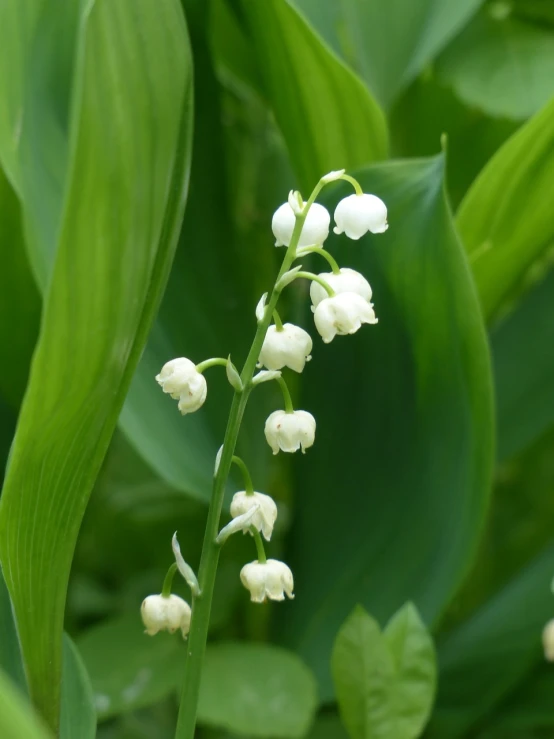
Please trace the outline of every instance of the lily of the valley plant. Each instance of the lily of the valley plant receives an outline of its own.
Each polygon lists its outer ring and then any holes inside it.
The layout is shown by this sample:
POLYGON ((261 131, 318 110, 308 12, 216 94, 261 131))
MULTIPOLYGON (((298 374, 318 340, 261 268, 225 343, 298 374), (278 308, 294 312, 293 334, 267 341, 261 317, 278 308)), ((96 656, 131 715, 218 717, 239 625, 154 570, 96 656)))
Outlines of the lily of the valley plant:
POLYGON ((315 327, 325 344, 339 335, 354 334, 364 324, 377 324, 370 285, 364 276, 349 268, 341 268, 323 245, 329 234, 331 218, 326 208, 315 201, 324 186, 341 178, 354 185, 355 193, 341 200, 334 211, 335 232, 357 240, 368 232, 381 233, 388 228, 386 206, 377 196, 363 193, 358 182, 340 169, 321 178, 307 202, 294 190, 273 215, 272 227, 276 247, 287 247, 281 268, 271 291, 262 296, 256 308, 257 329, 248 356, 240 373, 228 358, 211 358, 196 364, 188 358, 176 358, 166 363, 156 378, 163 391, 178 401, 178 410, 184 415, 199 410, 207 398, 207 384, 203 373, 212 366, 223 365, 234 393, 223 443, 215 461, 214 480, 198 577, 183 558, 176 537, 172 540, 176 561, 169 569, 161 594, 147 596, 142 605, 142 615, 147 634, 154 635, 160 630, 179 631, 188 641, 187 659, 176 735, 177 739, 194 739, 201 667, 205 650, 216 571, 221 548, 228 537, 237 532, 250 533, 256 548, 256 559, 244 565, 240 577, 253 602, 262 603, 267 599, 278 601, 294 597, 293 573, 284 562, 266 558, 263 540, 270 541, 278 510, 271 496, 255 490, 246 462, 234 454, 246 403, 256 386, 265 381, 277 381, 282 389, 284 407, 269 414, 263 431, 273 453, 305 451, 315 442, 316 420, 307 410, 296 409, 281 370, 287 367, 299 374, 311 358, 312 338, 306 329, 282 321, 277 309, 281 293, 296 279, 311 280, 310 294, 315 327), (244 490, 235 493, 230 508, 231 522, 219 531, 226 482, 233 462, 239 467, 244 477, 244 490), (303 271, 296 261, 313 252, 326 260, 331 270, 320 274, 303 271), (171 592, 173 576, 177 568, 189 584, 192 594, 192 607, 171 592))

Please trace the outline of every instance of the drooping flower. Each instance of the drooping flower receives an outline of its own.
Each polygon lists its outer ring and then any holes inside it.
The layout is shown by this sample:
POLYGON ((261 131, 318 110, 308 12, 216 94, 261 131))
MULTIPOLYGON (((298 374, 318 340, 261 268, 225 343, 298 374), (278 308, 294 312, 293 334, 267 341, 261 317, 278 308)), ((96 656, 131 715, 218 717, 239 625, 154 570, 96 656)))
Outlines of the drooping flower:
POLYGON ((310 353, 314 344, 310 336, 303 328, 285 322, 281 331, 274 325, 269 326, 259 357, 259 367, 264 366, 270 370, 279 370, 284 367, 288 367, 299 373, 303 371, 306 362, 311 359, 310 353))
POLYGON ((190 630, 191 610, 187 602, 178 596, 171 594, 167 597, 161 595, 151 595, 145 598, 141 606, 141 614, 143 622, 146 628, 146 633, 152 636, 163 630, 173 633, 180 628, 184 639, 190 630))
MULTIPOLYGON (((339 274, 331 273, 321 273, 319 276, 327 282, 336 294, 347 292, 358 294, 368 302, 371 302, 372 290, 370 285, 362 274, 350 268, 341 268, 339 274)), ((313 305, 312 310, 314 310, 320 302, 328 297, 326 290, 316 281, 312 281, 310 288, 310 295, 313 305)))
MULTIPOLYGON (((330 215, 326 208, 318 203, 313 203, 310 208, 303 226, 299 241, 298 246, 321 245, 329 235, 330 221, 330 215)), ((275 211, 272 221, 272 228, 276 241, 275 246, 289 246, 295 225, 296 219, 293 209, 288 202, 283 204, 275 211)))
POLYGON ((276 519, 278 513, 276 504, 271 497, 265 494, 256 492, 247 495, 246 491, 241 491, 236 493, 233 497, 230 508, 231 515, 234 519, 244 514, 255 506, 259 506, 259 508, 246 526, 245 531, 249 531, 249 526, 253 526, 262 533, 266 541, 270 541, 276 519))
POLYGON ((386 204, 375 195, 367 194, 353 194, 341 200, 336 207, 334 215, 336 225, 333 231, 337 234, 345 233, 349 238, 357 240, 370 231, 375 234, 382 233, 388 229, 386 204))
POLYGON ((196 365, 190 360, 186 358, 178 358, 170 361, 165 364, 155 379, 162 388, 164 393, 168 393, 174 399, 179 399, 178 408, 183 415, 197 411, 204 404, 207 394, 207 384, 203 375, 196 369, 196 365))
POLYGON ((270 559, 263 563, 256 561, 246 564, 242 569, 240 575, 241 581, 246 589, 250 591, 252 602, 263 603, 267 599, 278 601, 284 601, 286 592, 288 598, 293 599, 294 582, 292 573, 289 567, 281 561, 270 559))
POLYGON ((315 437, 316 423, 314 418, 308 411, 298 410, 288 413, 281 409, 270 414, 266 421, 264 432, 268 443, 276 455, 281 450, 285 452, 296 452, 300 447, 303 453, 314 444, 315 437))
POLYGON ((324 342, 329 344, 336 335, 354 334, 363 324, 376 324, 378 320, 375 315, 372 304, 356 293, 346 292, 323 299, 316 307, 314 317, 316 327, 324 342))

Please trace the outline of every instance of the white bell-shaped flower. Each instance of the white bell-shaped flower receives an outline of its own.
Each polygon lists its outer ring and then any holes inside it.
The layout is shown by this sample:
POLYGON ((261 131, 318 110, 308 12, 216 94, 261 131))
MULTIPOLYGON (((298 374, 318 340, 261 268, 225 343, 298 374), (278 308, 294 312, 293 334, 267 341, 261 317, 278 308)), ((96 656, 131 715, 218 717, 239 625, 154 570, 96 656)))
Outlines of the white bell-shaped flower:
MULTIPOLYGON (((326 281, 337 294, 347 292, 358 294, 368 302, 371 302, 372 292, 371 286, 362 274, 350 268, 341 268, 339 274, 329 273, 322 273, 318 276, 326 281)), ((320 302, 328 297, 327 291, 316 281, 312 281, 310 288, 310 295, 313 305, 312 310, 314 310, 320 302)))
POLYGON ((146 633, 152 636, 163 630, 173 633, 180 628, 184 639, 190 630, 191 614, 191 609, 187 602, 178 596, 171 594, 167 597, 161 595, 151 595, 145 598, 141 606, 141 614, 143 622, 146 628, 146 633))
POLYGON ((551 619, 546 625, 543 630, 542 636, 545 659, 550 662, 554 662, 554 619, 551 619))
POLYGON ((246 513, 255 506, 260 506, 243 531, 249 531, 249 526, 253 525, 256 529, 262 533, 266 541, 270 541, 276 519, 278 513, 276 504, 270 496, 257 492, 248 495, 245 491, 236 492, 233 497, 230 508, 231 515, 234 519, 246 513))
POLYGON ((375 315, 372 304, 356 293, 345 292, 324 299, 316 307, 314 317, 316 327, 324 342, 329 344, 336 335, 354 334, 363 324, 376 324, 378 320, 375 315))
POLYGON ((259 367, 265 366, 268 370, 279 370, 284 367, 288 367, 299 373, 303 371, 306 362, 311 359, 310 353, 314 344, 310 336, 303 328, 285 322, 281 331, 274 325, 269 326, 259 357, 259 367))
MULTIPOLYGON (((330 215, 326 208, 318 203, 313 203, 310 208, 303 226, 299 241, 298 246, 321 245, 329 235, 330 221, 330 215)), ((275 246, 289 246, 292 236, 296 221, 295 213, 288 202, 283 204, 275 211, 272 221, 272 230, 276 239, 275 246)))
POLYGON ((183 415, 197 411, 203 404, 207 395, 207 384, 203 375, 196 369, 196 365, 187 358, 177 358, 166 363, 155 379, 162 388, 164 393, 168 393, 174 399, 179 399, 178 408, 183 415))
POLYGON ((334 215, 336 225, 333 231, 337 234, 345 233, 349 238, 357 240, 370 231, 375 234, 382 233, 388 229, 386 204, 375 195, 367 194, 353 194, 341 200, 336 207, 334 215))
POLYGON ((274 559, 270 559, 263 563, 256 561, 246 564, 242 569, 240 575, 241 581, 245 588, 250 591, 252 602, 261 603, 268 599, 282 602, 287 594, 288 598, 293 599, 294 582, 291 570, 285 563, 274 559))
POLYGON ((296 452, 300 447, 303 453, 313 445, 315 439, 316 421, 310 413, 302 410, 298 410, 288 413, 281 409, 270 414, 266 421, 264 430, 267 441, 275 455, 281 450, 285 452, 296 452))

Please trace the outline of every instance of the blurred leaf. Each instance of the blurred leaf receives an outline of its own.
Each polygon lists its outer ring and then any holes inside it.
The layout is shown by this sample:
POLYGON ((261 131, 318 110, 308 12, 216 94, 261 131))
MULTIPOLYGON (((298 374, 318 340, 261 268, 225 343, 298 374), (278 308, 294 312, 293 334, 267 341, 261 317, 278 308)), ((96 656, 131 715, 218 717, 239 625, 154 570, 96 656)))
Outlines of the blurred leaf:
POLYGON ((359 166, 385 157, 387 149, 387 133, 385 119, 379 107, 361 81, 326 46, 288 0, 242 0, 241 6, 246 17, 269 99, 279 126, 285 139, 293 165, 301 186, 309 192, 323 174, 332 170, 359 166))
POLYGON ((554 269, 521 301, 514 312, 492 330, 491 338, 495 375, 498 439, 498 458, 502 460, 521 451, 554 424, 554 320, 554 269))
POLYGON ((545 195, 554 185, 554 99, 545 108, 527 123, 501 147, 480 174, 464 198, 457 214, 457 224, 470 259, 485 318, 490 319, 521 282, 526 272, 551 244, 554 238, 554 210, 545 195))
POLYGON ((334 715, 323 715, 317 718, 311 732, 308 736, 308 739, 348 739, 348 736, 339 718, 334 715))
POLYGON ((542 658, 541 635, 545 623, 552 617, 553 601, 550 585, 554 568, 554 546, 551 545, 467 620, 448 634, 439 645, 439 668, 440 680, 436 708, 430 724, 429 739, 454 739, 465 736, 467 731, 490 711, 542 658))
MULTIPOLYGON (((294 645, 316 672, 325 700, 332 695, 327 664, 332 642, 341 623, 357 602, 362 604, 383 622, 408 599, 413 599, 427 624, 436 621, 461 580, 477 543, 488 502, 493 451, 490 367, 482 320, 463 251, 457 239, 443 191, 444 163, 440 157, 428 160, 401 161, 368 168, 357 173, 364 190, 378 194, 388 205, 390 229, 383 235, 368 236, 351 247, 345 238, 330 237, 331 247, 340 245, 341 262, 364 273, 371 281, 379 324, 348 338, 338 337, 330 346, 314 345, 314 361, 308 366, 301 407, 311 409, 318 421, 318 442, 298 464, 298 495, 290 556, 299 595, 281 621, 287 643, 294 645), (336 419, 344 420, 339 432, 336 419)), ((344 190, 333 193, 334 204, 344 190)))
POLYGON ((198 713, 198 722, 218 727, 246 736, 279 738, 283 737, 300 738, 305 736, 313 719, 317 699, 315 682, 311 673, 295 655, 283 649, 269 645, 246 643, 219 643, 208 648, 203 668, 198 713))
POLYGON ((27 261, 21 223, 20 207, 14 194, 0 167, 0 249, 2 256, 2 268, 0 272, 0 341, 1 355, 3 359, 0 363, 0 393, 12 406, 17 407, 21 401, 27 381, 28 371, 37 334, 40 314, 40 300, 27 261))
POLYGON ((430 714, 436 685, 436 668, 433 642, 413 605, 407 604, 392 617, 382 635, 378 624, 363 608, 357 607, 339 631, 332 654, 332 669, 341 715, 352 739, 416 739, 421 733, 430 714))
POLYGON ((96 713, 93 694, 88 674, 76 647, 70 638, 65 633, 63 645, 63 663, 61 697, 60 739, 93 739, 96 735, 96 713))
POLYGON ((154 6, 146 0, 123 0, 119 4, 97 0, 82 23, 70 136, 72 146, 63 218, 52 276, 46 295, 41 333, 21 414, 0 511, 0 547, 6 580, 14 604, 32 699, 53 727, 58 723, 63 615, 67 584, 75 542, 90 492, 107 447, 130 380, 166 282, 182 213, 188 161, 190 86, 186 30, 177 0, 166 0, 154 6))
POLYGON ((32 708, 23 696, 9 680, 5 674, 0 669, 0 736, 4 739, 53 739, 53 736, 46 727, 34 713, 32 708))
POLYGON ((103 623, 89 630, 79 637, 77 643, 91 680, 98 716, 100 721, 124 712, 151 705, 175 691, 183 669, 185 654, 185 646, 180 634, 159 633, 154 637, 145 636, 137 605, 136 612, 103 623))
POLYGON ((475 17, 439 58, 437 64, 437 74, 444 83, 452 86, 457 95, 468 104, 484 111, 491 115, 519 119, 524 119, 534 114, 547 102, 554 92, 554 34, 552 30, 524 22, 513 17, 508 4, 495 3, 490 5, 475 17))
POLYGON ((400 92, 411 82, 445 45, 464 25, 479 6, 483 0, 419 0, 415 2, 411 0, 346 0, 323 3, 319 0, 296 0, 296 5, 303 9, 312 23, 337 52, 359 73, 384 107, 388 109, 400 92))

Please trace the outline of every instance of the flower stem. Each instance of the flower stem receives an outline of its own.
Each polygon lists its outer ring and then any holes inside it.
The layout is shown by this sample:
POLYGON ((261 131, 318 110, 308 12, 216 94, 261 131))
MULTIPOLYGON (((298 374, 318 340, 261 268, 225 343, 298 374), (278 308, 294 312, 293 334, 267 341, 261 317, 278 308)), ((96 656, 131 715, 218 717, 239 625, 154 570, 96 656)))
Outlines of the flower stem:
POLYGON ((173 563, 169 568, 167 573, 165 577, 162 589, 162 597, 168 598, 171 593, 171 589, 175 573, 177 569, 177 564, 173 563))
POLYGON ((265 564, 267 561, 265 550, 261 536, 258 530, 255 526, 250 526, 250 530, 253 536, 256 545, 258 562, 260 564, 265 564))
POLYGON ((207 369, 211 367, 220 365, 221 366, 227 366, 228 360, 223 358, 210 358, 196 365, 196 370, 201 373, 207 369))
POLYGON ((283 331, 283 324, 279 314, 276 308, 273 312, 273 318, 276 328, 277 331, 279 332, 283 331))
POLYGON ((254 489, 251 476, 249 472, 248 468, 244 461, 239 457, 233 454, 232 462, 236 464, 240 469, 242 473, 244 481, 245 487, 245 491, 247 495, 253 495, 254 489))
POLYGON ((328 262, 331 267, 333 274, 340 274, 340 269, 338 264, 336 261, 328 251, 320 247, 314 246, 310 246, 301 248, 297 252, 297 258, 300 258, 307 254, 314 253, 318 254, 324 258, 328 262))
POLYGON ((322 286, 326 291, 330 297, 335 296, 335 292, 331 286, 322 278, 314 273, 302 271, 298 271, 295 276, 295 279, 300 278, 304 278, 316 282, 322 286))
POLYGON ((342 174, 340 178, 341 179, 347 181, 352 184, 354 188, 357 195, 363 195, 363 190, 358 181, 354 178, 346 174, 342 174))
POLYGON ((294 413, 294 408, 291 396, 286 382, 282 376, 278 376, 280 377, 276 378, 281 388, 284 400, 285 408, 286 413, 294 413))
POLYGON ((199 580, 201 595, 193 598, 191 627, 187 647, 187 656, 175 739, 194 739, 201 671, 206 646, 209 622, 220 547, 216 542, 218 534, 226 481, 228 477, 242 420, 252 386, 251 382, 262 345, 280 294, 275 288, 279 280, 290 268, 295 258, 297 246, 308 211, 326 182, 320 181, 314 189, 301 214, 297 215, 294 230, 280 270, 265 309, 263 320, 259 322, 255 336, 241 374, 244 391, 234 393, 225 434, 220 463, 214 481, 199 569, 199 580))

